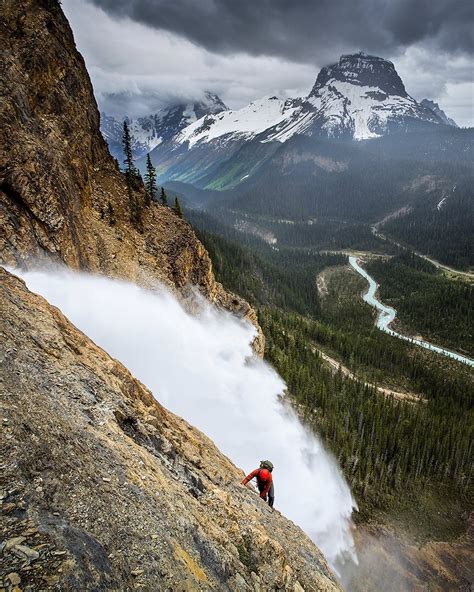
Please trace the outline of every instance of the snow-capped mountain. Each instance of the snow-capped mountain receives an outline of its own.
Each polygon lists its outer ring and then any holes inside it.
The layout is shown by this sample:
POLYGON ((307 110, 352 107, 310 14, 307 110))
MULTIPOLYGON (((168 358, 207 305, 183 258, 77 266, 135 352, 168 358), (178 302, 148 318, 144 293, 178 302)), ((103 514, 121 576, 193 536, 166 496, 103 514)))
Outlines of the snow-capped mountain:
POLYGON ((420 103, 422 106, 426 107, 432 111, 441 119, 444 124, 449 125, 455 127, 459 127, 453 119, 448 117, 444 111, 440 108, 439 104, 431 100, 427 99, 423 99, 420 103))
POLYGON ((379 57, 359 53, 342 56, 338 63, 323 68, 319 74, 313 88, 308 97, 308 101, 315 109, 312 133, 316 130, 333 137, 348 136, 358 140, 373 138, 383 135, 397 128, 403 128, 415 121, 420 121, 438 124, 442 122, 435 113, 421 105, 406 92, 404 85, 392 63, 379 57))
POLYGON ((285 101, 273 96, 269 96, 253 102, 241 109, 223 111, 215 115, 208 115, 185 128, 181 132, 175 139, 175 143, 187 143, 190 148, 200 142, 209 142, 218 138, 222 138, 230 140, 249 140, 282 122, 286 122, 292 116, 301 100, 289 99, 285 101))
MULTIPOLYGON (((164 108, 151 115, 134 119, 125 118, 128 122, 132 140, 132 148, 135 158, 139 158, 152 150, 157 146, 174 138, 182 129, 209 114, 215 114, 228 109, 217 95, 207 92, 203 99, 193 103, 179 104, 164 108)), ((123 157, 122 140, 123 120, 101 113, 101 131, 109 146, 110 152, 120 161, 123 157)))
POLYGON ((214 115, 209 115, 183 129, 173 141, 178 144, 186 143, 189 149, 202 142, 211 142, 217 139, 227 142, 258 137, 261 142, 276 141, 284 142, 296 134, 319 135, 336 138, 368 139, 381 136, 397 128, 405 128, 414 122, 443 123, 442 117, 430 107, 420 104, 408 94, 392 63, 379 57, 359 53, 342 56, 338 63, 322 68, 313 87, 307 98, 281 100, 276 97, 269 97, 254 102, 240 110, 231 110, 214 115))
MULTIPOLYGON (((302 156, 291 150, 295 143, 305 143, 305 162, 313 162, 315 167, 319 167, 326 157, 315 157, 316 144, 326 141, 370 141, 375 138, 445 127, 443 118, 431 108, 421 104, 408 94, 392 62, 379 57, 358 53, 342 56, 337 63, 322 68, 308 96, 294 99, 281 100, 274 96, 266 97, 240 109, 211 112, 181 128, 177 134, 165 140, 163 133, 157 134, 160 140, 150 154, 161 183, 173 181, 190 184, 199 189, 220 191, 251 183, 257 172, 261 173, 265 164, 272 160, 277 151, 280 156, 280 170, 284 163, 286 174, 290 174, 290 163, 301 162, 302 156)), ((339 170, 343 165, 339 162, 326 165, 339 170)), ((137 164, 144 170, 145 163, 143 158, 137 164)))

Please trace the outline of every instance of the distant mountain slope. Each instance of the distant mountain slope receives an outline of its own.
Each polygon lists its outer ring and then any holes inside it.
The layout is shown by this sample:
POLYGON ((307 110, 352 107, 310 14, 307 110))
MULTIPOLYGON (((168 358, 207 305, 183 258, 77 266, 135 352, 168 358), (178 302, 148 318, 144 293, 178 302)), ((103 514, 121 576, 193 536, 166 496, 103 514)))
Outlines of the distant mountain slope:
MULTIPOLYGON (((281 145, 263 161, 257 172, 234 189, 226 192, 231 207, 259 215, 298 219, 324 216, 342 219, 375 222, 401 207, 423 201, 428 195, 438 203, 455 184, 471 176, 470 162, 474 155, 474 130, 460 130, 452 127, 440 126, 432 130, 416 133, 398 133, 363 142, 329 140, 318 137, 295 137, 281 145)), ((232 171, 236 169, 237 156, 220 166, 219 175, 230 182, 232 171)), ((237 154, 245 155, 245 146, 237 154)), ((238 176, 243 175, 243 170, 238 170, 238 176)))
POLYGON ((423 99, 419 104, 426 107, 432 111, 441 119, 444 124, 456 127, 459 127, 453 119, 448 117, 444 111, 440 108, 439 104, 431 100, 427 99, 423 99))
MULTIPOLYGON (((228 109, 217 95, 206 92, 203 99, 190 103, 182 103, 163 108, 157 112, 148 116, 135 119, 126 118, 131 133, 133 154, 137 158, 142 156, 163 142, 170 140, 184 128, 208 114, 215 114, 228 109)), ((101 112, 101 131, 108 144, 111 154, 121 162, 123 158, 122 138, 123 126, 123 120, 101 112)))
POLYGON ((408 132, 440 125, 444 122, 432 109, 422 105, 409 96, 392 63, 379 57, 359 53, 342 56, 338 62, 321 70, 309 95, 304 98, 281 100, 274 96, 264 98, 238 110, 230 110, 209 114, 185 127, 176 135, 157 144, 151 152, 152 161, 157 167, 161 182, 178 181, 189 183, 203 189, 228 189, 251 177, 279 146, 296 137, 315 137, 344 140, 364 140, 380 137, 397 132, 408 132), (221 166, 233 173, 221 175, 221 166))
POLYGON ((316 110, 314 129, 333 137, 343 136, 361 140, 380 136, 393 131, 398 128, 409 128, 412 121, 438 123, 442 122, 433 112, 417 103, 413 98, 408 95, 403 84, 392 63, 379 57, 360 54, 343 55, 337 63, 322 69, 310 94, 308 100, 316 110))
POLYGON ((443 120, 430 108, 419 104, 408 94, 392 63, 381 58, 360 53, 342 56, 338 63, 322 68, 308 97, 283 101, 274 96, 253 102, 240 110, 223 112, 216 116, 209 115, 185 128, 175 139, 176 143, 187 143, 189 148, 200 142, 210 142, 215 139, 224 137, 228 141, 244 136, 248 140, 258 136, 261 142, 276 140, 283 142, 296 134, 312 135, 317 134, 329 137, 347 137, 357 139, 367 139, 385 134, 397 127, 409 125, 411 119, 438 124, 443 120))
POLYGON ((291 119, 301 101, 289 99, 284 101, 275 96, 271 96, 252 102, 247 106, 238 110, 224 111, 216 115, 208 115, 185 128, 181 132, 174 140, 178 144, 187 143, 189 148, 200 142, 211 142, 219 137, 227 141, 233 141, 237 139, 251 139, 278 125, 282 125, 291 119))

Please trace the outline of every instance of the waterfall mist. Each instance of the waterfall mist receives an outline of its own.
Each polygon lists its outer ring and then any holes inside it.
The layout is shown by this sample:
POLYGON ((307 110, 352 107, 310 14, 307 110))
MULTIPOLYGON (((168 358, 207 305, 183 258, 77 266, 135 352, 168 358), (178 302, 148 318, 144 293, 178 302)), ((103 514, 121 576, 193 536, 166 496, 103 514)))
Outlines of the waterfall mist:
POLYGON ((303 427, 293 410, 281 402, 279 396, 285 389, 285 383, 270 366, 261 360, 253 358, 250 343, 255 334, 255 328, 225 312, 218 312, 202 301, 198 315, 190 315, 173 295, 164 290, 150 292, 129 283, 61 270, 18 272, 32 291, 40 294, 57 307, 80 329, 111 355, 119 360, 152 391, 159 402, 197 427, 213 439, 219 448, 247 473, 256 467, 261 459, 268 458, 274 463, 275 507, 303 528, 322 550, 332 567, 353 554, 353 542, 350 530, 350 516, 354 503, 350 490, 333 458, 324 448, 319 439, 303 427))

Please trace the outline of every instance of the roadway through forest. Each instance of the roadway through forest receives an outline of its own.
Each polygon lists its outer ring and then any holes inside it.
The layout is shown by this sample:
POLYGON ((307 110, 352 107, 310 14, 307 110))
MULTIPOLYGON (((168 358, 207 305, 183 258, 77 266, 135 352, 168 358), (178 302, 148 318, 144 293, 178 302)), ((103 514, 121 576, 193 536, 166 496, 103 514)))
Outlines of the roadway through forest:
POLYGON ((396 391, 390 388, 380 386, 361 379, 348 368, 340 363, 339 361, 331 357, 318 348, 312 346, 313 352, 318 353, 321 357, 331 368, 334 373, 340 371, 345 376, 355 381, 363 383, 364 385, 372 388, 382 395, 395 398, 395 399, 411 403, 426 402, 426 400, 421 396, 414 393, 409 393, 400 391, 396 391))
POLYGON ((372 225, 371 229, 373 234, 378 238, 394 245, 406 251, 411 251, 417 256, 429 262, 437 268, 448 272, 454 275, 459 276, 471 282, 474 282, 474 273, 467 271, 467 272, 455 269, 444 264, 430 257, 396 241, 388 236, 379 231, 379 227, 387 218, 386 218, 372 225))
POLYGON ((360 266, 356 257, 350 255, 349 262, 355 271, 368 281, 369 287, 367 291, 363 296, 363 300, 376 309, 379 313, 377 319, 376 324, 379 329, 391 335, 414 344, 474 367, 474 360, 450 350, 445 349, 423 340, 409 337, 390 329, 390 325, 394 320, 397 313, 394 308, 384 305, 376 296, 378 285, 372 277, 360 266))

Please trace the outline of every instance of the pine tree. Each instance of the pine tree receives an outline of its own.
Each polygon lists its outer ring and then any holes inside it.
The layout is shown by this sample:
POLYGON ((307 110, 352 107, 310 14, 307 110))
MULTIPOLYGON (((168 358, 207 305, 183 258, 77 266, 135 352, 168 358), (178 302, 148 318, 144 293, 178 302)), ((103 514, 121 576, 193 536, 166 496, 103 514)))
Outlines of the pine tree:
POLYGON ((125 158, 124 160, 127 189, 131 212, 132 221, 138 224, 140 221, 140 216, 139 207, 133 191, 133 187, 134 181, 137 181, 140 177, 139 173, 134 164, 131 143, 131 137, 126 119, 123 124, 123 129, 122 142, 125 158))
POLYGON ((163 187, 161 187, 160 199, 163 206, 164 204, 164 206, 168 205, 167 198, 166 194, 163 187))
POLYGON ((135 174, 136 170, 133 159, 133 155, 131 145, 131 138, 129 128, 126 119, 123 124, 122 142, 124 153, 125 158, 123 162, 125 166, 125 171, 126 175, 130 178, 135 174))
POLYGON ((183 218, 183 214, 179 201, 177 197, 175 197, 175 201, 174 208, 173 208, 176 214, 181 218, 183 218))
POLYGON ((145 183, 147 199, 147 205, 149 205, 151 201, 155 199, 157 190, 156 179, 156 171, 152 164, 151 159, 148 152, 146 162, 146 166, 145 183))

